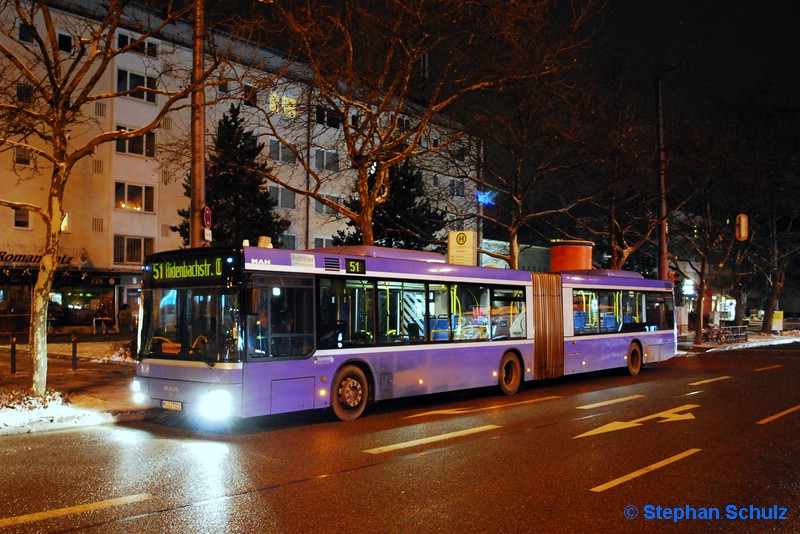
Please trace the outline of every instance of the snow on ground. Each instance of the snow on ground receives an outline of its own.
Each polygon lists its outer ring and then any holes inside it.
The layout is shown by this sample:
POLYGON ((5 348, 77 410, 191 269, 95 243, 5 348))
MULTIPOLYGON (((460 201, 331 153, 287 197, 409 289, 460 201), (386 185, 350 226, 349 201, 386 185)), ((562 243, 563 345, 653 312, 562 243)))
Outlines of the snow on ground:
MULTIPOLYGON (((25 390, 3 388, 0 383, 0 435, 46 431, 82 426, 87 426, 112 422, 114 418, 111 414, 94 409, 74 406, 58 391, 48 390, 44 398, 33 397, 25 390)), ((81 361, 127 365, 135 365, 135 359, 131 358, 129 350, 120 343, 89 343, 80 344, 81 361)), ((71 355, 72 347, 71 343, 49 343, 47 352, 52 355, 71 355)), ((18 345, 18 351, 27 353, 30 346, 18 345)))
POLYGON ((75 407, 65 403, 60 393, 51 392, 46 396, 50 400, 29 397, 23 402, 12 402, 7 404, 3 398, 4 394, 0 391, 0 435, 7 434, 27 433, 39 431, 48 431, 74 427, 87 426, 112 422, 114 418, 111 414, 91 409, 75 407))

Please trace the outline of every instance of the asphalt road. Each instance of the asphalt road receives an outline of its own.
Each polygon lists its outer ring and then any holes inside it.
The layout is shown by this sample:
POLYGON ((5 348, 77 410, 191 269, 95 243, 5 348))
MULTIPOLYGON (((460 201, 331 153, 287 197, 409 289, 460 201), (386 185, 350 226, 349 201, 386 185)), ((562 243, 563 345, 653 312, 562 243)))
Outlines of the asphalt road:
POLYGON ((534 384, 512 398, 487 390, 391 402, 373 408, 360 420, 342 424, 323 412, 249 420, 222 431, 198 430, 179 417, 41 434, 2 437, 0 453, 0 528, 13 532, 431 532, 638 532, 642 531, 719 532, 800 532, 800 391, 800 344, 680 357, 645 369, 638 378, 608 372, 534 384))

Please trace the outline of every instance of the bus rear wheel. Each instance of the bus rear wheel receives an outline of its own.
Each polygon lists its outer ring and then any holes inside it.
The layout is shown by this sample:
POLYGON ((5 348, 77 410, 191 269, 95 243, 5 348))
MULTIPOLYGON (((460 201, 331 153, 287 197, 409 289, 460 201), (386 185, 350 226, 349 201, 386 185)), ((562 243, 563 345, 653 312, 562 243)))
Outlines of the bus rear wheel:
POLYGON ((504 354, 501 360, 499 372, 499 383, 501 391, 505 394, 510 396, 515 394, 519 391, 522 381, 522 367, 519 358, 514 354, 509 352, 504 354))
POLYGON ((355 366, 349 365, 340 369, 335 376, 333 383, 331 405, 336 416, 343 421, 351 421, 357 419, 363 412, 366 406, 369 394, 369 385, 363 371, 355 366))
POLYGON ((627 370, 629 375, 633 376, 637 376, 641 370, 643 358, 642 357, 642 351, 641 346, 637 343, 631 343, 628 351, 627 362, 627 370))

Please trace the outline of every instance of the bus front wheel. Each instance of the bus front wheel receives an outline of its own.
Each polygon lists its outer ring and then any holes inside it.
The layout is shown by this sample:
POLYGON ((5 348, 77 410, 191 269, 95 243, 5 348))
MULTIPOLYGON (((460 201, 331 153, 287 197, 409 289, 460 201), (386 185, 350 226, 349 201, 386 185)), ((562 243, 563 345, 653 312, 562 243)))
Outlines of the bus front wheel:
POLYGON ((356 366, 348 365, 338 371, 334 378, 331 403, 335 414, 341 421, 351 421, 357 419, 363 412, 367 403, 369 392, 369 386, 364 372, 356 366))
POLYGON ((641 370, 643 358, 642 357, 642 347, 637 343, 632 343, 629 348, 627 359, 627 370, 630 376, 637 376, 641 370))
POLYGON ((499 383, 501 391, 505 394, 510 396, 515 394, 519 391, 522 381, 522 367, 519 358, 514 354, 509 352, 504 354, 501 360, 499 372, 499 383))

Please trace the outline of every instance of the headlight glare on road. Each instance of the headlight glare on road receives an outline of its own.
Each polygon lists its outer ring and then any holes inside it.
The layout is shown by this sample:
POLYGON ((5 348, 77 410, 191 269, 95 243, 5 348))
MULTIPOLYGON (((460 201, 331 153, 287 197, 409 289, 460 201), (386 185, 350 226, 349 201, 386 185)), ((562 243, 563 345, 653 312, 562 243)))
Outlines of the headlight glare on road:
POLYGON ((232 401, 230 393, 224 390, 214 390, 205 395, 200 401, 198 411, 205 418, 211 420, 220 420, 230 416, 232 409, 232 401))
POLYGON ((131 383, 130 388, 133 393, 132 399, 135 404, 146 404, 146 396, 143 391, 142 383, 138 380, 134 379, 131 383))

